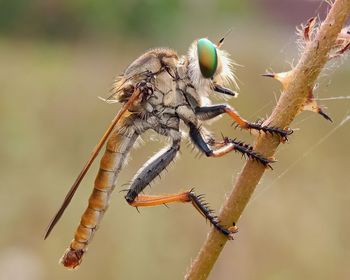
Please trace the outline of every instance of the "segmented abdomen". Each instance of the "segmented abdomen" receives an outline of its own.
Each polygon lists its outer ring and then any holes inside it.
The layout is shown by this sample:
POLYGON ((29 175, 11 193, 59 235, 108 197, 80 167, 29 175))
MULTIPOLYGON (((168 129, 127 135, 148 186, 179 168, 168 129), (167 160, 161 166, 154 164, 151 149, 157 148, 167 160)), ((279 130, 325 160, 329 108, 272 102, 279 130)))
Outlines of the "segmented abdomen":
POLYGON ((76 231, 74 238, 71 242, 69 247, 61 258, 60 262, 67 268, 76 268, 81 263, 83 254, 87 251, 87 246, 90 242, 109 204, 110 196, 115 186, 115 182, 124 162, 129 151, 139 135, 131 128, 127 129, 123 129, 123 134, 119 134, 120 129, 114 132, 110 137, 107 143, 106 149, 100 163, 100 168, 96 177, 93 191, 89 199, 88 206, 81 218, 80 223, 76 231))

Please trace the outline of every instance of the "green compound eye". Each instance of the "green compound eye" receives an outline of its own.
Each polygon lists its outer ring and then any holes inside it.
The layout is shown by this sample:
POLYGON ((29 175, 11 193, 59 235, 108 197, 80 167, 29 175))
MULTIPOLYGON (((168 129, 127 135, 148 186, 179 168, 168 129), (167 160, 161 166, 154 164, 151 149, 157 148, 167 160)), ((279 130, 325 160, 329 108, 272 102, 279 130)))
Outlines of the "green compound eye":
POLYGON ((197 48, 198 58, 200 69, 203 76, 203 77, 207 78, 211 78, 215 74, 217 67, 217 53, 216 46, 209 40, 205 38, 203 38, 198 40, 197 44, 197 48))

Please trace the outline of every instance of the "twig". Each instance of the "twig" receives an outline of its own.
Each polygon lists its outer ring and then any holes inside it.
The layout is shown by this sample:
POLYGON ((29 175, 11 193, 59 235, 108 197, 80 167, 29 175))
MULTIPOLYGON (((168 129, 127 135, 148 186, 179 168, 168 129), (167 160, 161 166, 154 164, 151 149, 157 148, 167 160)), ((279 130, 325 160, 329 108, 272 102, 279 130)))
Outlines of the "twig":
MULTIPOLYGON (((265 124, 283 128, 289 126, 297 114, 301 111, 306 100, 312 89, 319 74, 329 58, 329 54, 336 41, 337 37, 350 13, 350 0, 336 0, 332 6, 325 20, 321 25, 313 40, 308 43, 296 67, 289 72, 287 77, 283 82, 284 90, 277 104, 270 117, 266 120, 265 124)), ((222 224, 230 225, 237 222, 261 178, 265 171, 265 167, 251 160, 248 160, 239 176, 231 193, 220 211, 219 218, 222 224)), ((194 280, 206 279, 215 263, 227 240, 225 236, 213 229, 212 229, 196 258, 191 265, 184 279, 194 280)), ((280 142, 278 138, 266 134, 262 134, 257 138, 254 149, 268 157, 273 156, 280 142)))

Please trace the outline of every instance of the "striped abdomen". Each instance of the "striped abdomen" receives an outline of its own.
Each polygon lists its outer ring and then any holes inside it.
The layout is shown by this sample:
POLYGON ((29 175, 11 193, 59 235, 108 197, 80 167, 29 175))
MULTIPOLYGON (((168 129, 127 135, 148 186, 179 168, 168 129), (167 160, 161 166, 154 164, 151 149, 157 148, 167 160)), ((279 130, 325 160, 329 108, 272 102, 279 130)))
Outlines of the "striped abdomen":
POLYGON ((81 263, 83 254, 86 252, 88 244, 89 244, 109 204, 110 196, 115 186, 115 182, 125 160, 129 151, 139 135, 132 128, 128 128, 122 135, 115 131, 110 137, 107 143, 106 150, 100 162, 100 168, 96 177, 93 191, 89 199, 87 208, 82 216, 80 223, 76 231, 74 238, 71 242, 69 247, 62 257, 60 261, 65 267, 72 268, 76 268, 81 263))

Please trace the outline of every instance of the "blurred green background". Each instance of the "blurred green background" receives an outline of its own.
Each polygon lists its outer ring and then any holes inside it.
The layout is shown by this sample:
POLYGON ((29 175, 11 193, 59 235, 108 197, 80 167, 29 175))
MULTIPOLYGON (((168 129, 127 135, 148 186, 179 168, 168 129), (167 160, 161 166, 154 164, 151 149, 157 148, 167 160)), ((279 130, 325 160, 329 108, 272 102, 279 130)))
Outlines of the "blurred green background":
MULTIPOLYGON (((68 209, 48 240, 42 241, 46 227, 100 136, 121 106, 102 103, 96 96, 106 97, 114 77, 122 72, 132 60, 149 48, 168 45, 183 55, 194 38, 207 36, 215 42, 231 27, 232 31, 223 46, 241 66, 236 69, 240 87, 240 98, 227 101, 249 120, 267 117, 280 93, 280 86, 274 81, 259 76, 267 70, 288 71, 290 63, 296 63, 298 57, 295 27, 315 15, 324 16, 328 6, 322 1, 280 1, 276 0, 252 1, 192 1, 132 0, 128 1, 2 0, 0 4, 0 125, 1 129, 0 162, 1 189, 0 198, 0 280, 87 279, 181 279, 206 237, 210 227, 190 205, 178 205, 141 209, 141 214, 127 204, 119 191, 145 161, 165 144, 161 139, 150 134, 144 135, 145 145, 133 151, 129 165, 122 171, 108 211, 79 269, 75 271, 68 271, 58 264, 58 259, 69 244, 87 202, 98 166, 98 161, 93 165, 68 209)), ((279 148, 273 171, 268 171, 259 185, 253 199, 240 220, 238 237, 226 246, 209 279, 350 279, 350 256, 349 123, 338 125, 350 111, 349 100, 321 101, 334 120, 333 125, 310 111, 301 113, 292 125, 295 132, 288 143, 279 148)), ((155 183, 148 193, 171 193, 195 187, 198 193, 204 193, 214 209, 219 209, 244 163, 240 156, 232 154, 220 159, 199 158, 184 144, 180 157, 166 175, 155 183)), ((349 95, 350 62, 337 61, 330 65, 320 79, 316 95, 322 98, 349 95)), ((210 126, 217 135, 237 136, 251 143, 252 137, 231 127, 231 121, 226 116, 210 126)))

